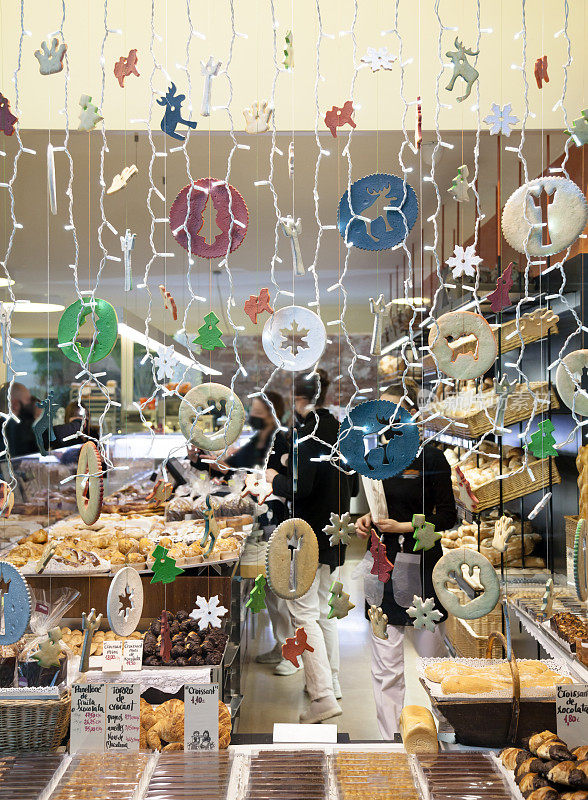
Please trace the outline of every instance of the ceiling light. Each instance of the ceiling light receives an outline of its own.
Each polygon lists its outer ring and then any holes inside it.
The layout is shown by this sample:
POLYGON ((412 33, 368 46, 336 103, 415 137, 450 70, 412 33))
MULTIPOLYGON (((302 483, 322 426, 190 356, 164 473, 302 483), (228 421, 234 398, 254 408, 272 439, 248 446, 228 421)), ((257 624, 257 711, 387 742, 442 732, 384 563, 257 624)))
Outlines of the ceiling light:
POLYGON ((11 279, 10 280, 4 277, 0 277, 0 287, 5 287, 9 285, 14 285, 15 281, 11 279))
POLYGON ((65 307, 60 304, 56 304, 40 302, 32 302, 24 300, 17 300, 15 304, 11 303, 3 303, 9 312, 18 313, 50 313, 63 311, 65 307))
POLYGON ((430 303, 430 298, 416 296, 408 299, 404 297, 394 298, 391 302, 398 305, 406 305, 421 306, 426 305, 430 303))

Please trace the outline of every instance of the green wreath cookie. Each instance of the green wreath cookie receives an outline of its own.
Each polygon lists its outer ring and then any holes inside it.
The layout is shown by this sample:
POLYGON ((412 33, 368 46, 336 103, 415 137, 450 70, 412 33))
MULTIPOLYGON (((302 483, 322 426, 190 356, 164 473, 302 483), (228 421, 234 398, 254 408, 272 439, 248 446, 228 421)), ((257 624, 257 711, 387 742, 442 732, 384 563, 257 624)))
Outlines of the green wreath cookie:
POLYGON ((83 364, 87 362, 92 363, 102 360, 110 354, 116 343, 118 332, 118 320, 114 307, 108 302, 99 298, 95 298, 93 303, 90 297, 82 302, 78 300, 66 308, 60 319, 58 329, 58 340, 61 350, 65 356, 73 362, 83 364), (92 314, 92 306, 94 306, 96 336, 92 346, 88 347, 82 345, 75 341, 80 328, 84 323, 87 317, 92 314))

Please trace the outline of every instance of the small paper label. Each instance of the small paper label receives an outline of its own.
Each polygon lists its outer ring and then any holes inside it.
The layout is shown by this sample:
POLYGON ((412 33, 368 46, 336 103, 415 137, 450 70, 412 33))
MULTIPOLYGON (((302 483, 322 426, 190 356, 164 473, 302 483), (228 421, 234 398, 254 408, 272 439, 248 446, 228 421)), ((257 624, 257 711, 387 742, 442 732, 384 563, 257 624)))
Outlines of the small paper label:
POLYGON ((104 748, 105 730, 106 684, 73 684, 72 689, 71 702, 72 706, 70 744, 70 752, 103 752, 104 748))
POLYGON ((557 692, 556 699, 557 735, 572 749, 588 742, 588 684, 561 684, 556 687, 557 692))
POLYGON ((139 749, 140 720, 140 686, 136 684, 107 684, 106 699, 106 717, 105 750, 120 750, 135 751, 139 749))
POLYGON ((103 651, 102 672, 117 672, 122 670, 123 652, 122 641, 103 641, 103 651))
POLYGON ((211 684, 185 684, 184 689, 184 709, 185 713, 184 728, 184 751, 218 750, 218 728, 219 686, 216 682, 211 684))
POLYGON ((123 646, 122 667, 123 671, 138 671, 142 669, 143 649, 143 640, 130 639, 125 641, 123 646))
POLYGON ((273 730, 273 743, 337 743, 337 726, 333 724, 323 724, 319 725, 311 724, 299 724, 275 723, 273 730))

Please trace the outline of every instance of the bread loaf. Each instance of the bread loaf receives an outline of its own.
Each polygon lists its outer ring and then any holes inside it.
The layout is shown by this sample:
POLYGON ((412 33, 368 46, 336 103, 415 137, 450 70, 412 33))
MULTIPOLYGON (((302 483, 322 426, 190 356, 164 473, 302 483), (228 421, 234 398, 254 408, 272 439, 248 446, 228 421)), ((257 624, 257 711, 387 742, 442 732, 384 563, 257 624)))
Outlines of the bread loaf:
POLYGON ((438 753, 437 731, 433 717, 429 709, 416 705, 408 705, 403 708, 400 718, 400 731, 406 752, 411 754, 418 753, 438 753))
POLYGON ((449 675, 441 681, 441 689, 444 694, 487 694, 496 691, 504 691, 509 689, 512 685, 511 681, 498 678, 488 678, 477 675, 449 675))

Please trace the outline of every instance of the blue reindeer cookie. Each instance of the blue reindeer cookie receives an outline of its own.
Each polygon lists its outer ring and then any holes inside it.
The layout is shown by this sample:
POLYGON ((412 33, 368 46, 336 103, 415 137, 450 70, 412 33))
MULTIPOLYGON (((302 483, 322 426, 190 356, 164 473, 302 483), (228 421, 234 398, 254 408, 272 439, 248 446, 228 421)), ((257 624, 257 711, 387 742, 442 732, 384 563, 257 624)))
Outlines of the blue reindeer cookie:
POLYGON ((338 212, 338 226, 340 234, 344 239, 347 231, 347 241, 357 248, 367 250, 383 250, 395 247, 405 240, 416 221, 418 214, 418 201, 413 188, 399 177, 388 174, 373 174, 355 181, 351 186, 351 198, 346 190, 339 203, 338 212), (352 219, 353 214, 365 219, 352 219))
POLYGON ((391 401, 376 400, 363 402, 352 410, 340 425, 338 443, 340 452, 346 466, 367 477, 377 480, 392 477, 407 468, 417 455, 419 444, 419 436, 418 429, 409 412, 391 401), (376 445, 367 451, 365 443, 367 437, 375 438, 376 445), (384 443, 380 443, 380 433, 389 439, 384 443), (394 417, 391 425, 389 421, 394 417))

